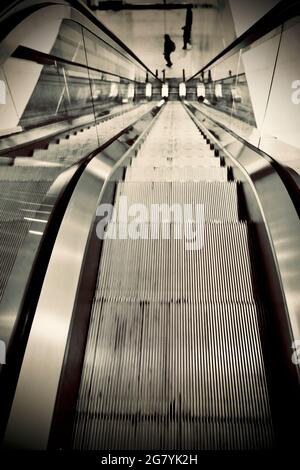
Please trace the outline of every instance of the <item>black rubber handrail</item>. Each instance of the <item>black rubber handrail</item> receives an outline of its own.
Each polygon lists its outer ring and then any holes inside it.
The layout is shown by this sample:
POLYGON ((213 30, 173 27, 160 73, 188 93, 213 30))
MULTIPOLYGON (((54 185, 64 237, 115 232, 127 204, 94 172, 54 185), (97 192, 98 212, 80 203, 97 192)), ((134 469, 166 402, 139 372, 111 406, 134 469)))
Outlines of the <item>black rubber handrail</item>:
POLYGON ((13 52, 12 57, 25 60, 32 61, 36 62, 43 65, 53 65, 56 63, 69 65, 83 69, 114 76, 132 83, 141 84, 141 82, 123 76, 115 73, 106 71, 92 66, 88 66, 78 62, 73 61, 57 56, 39 51, 28 47, 22 46, 18 46, 18 48, 13 52))
POLYGON ((300 0, 281 0, 278 4, 267 13, 244 33, 236 39, 221 52, 210 61, 196 73, 189 78, 187 82, 195 78, 214 64, 221 59, 226 59, 243 48, 247 47, 293 17, 300 15, 300 0))
MULTIPOLYGON (((157 3, 139 3, 141 4, 130 3, 130 0, 124 4, 122 0, 109 0, 103 1, 98 3, 98 5, 93 5, 91 1, 90 0, 86 1, 90 9, 94 11, 101 10, 112 10, 116 11, 125 10, 172 10, 185 9, 189 6, 193 7, 193 3, 176 3, 171 1, 170 3, 166 3, 166 0, 161 3, 157 0, 157 3)), ((214 6, 204 2, 203 6, 199 5, 203 8, 214 8, 214 6)))
POLYGON ((44 230, 39 247, 35 255, 33 265, 26 286, 20 309, 20 315, 7 352, 7 364, 0 372, 0 447, 5 431, 20 370, 38 301, 54 246, 65 212, 79 180, 88 165, 93 158, 119 139, 121 135, 126 134, 145 114, 152 113, 153 108, 124 128, 103 144, 95 149, 69 168, 73 169, 73 173, 68 181, 65 182, 60 189, 60 193, 55 203, 44 230))
POLYGON ((0 33, 0 40, 3 40, 8 33, 19 23, 28 16, 41 8, 52 5, 61 5, 68 4, 84 15, 84 16, 122 48, 125 52, 147 72, 160 82, 162 81, 143 63, 140 58, 136 56, 134 52, 103 24, 88 7, 78 0, 59 0, 55 1, 41 0, 33 1, 35 0, 17 0, 12 2, 8 2, 0 6, 0 20, 1 24, 0 33), (24 8, 22 8, 22 3, 24 3, 24 8))
POLYGON ((191 103, 189 103, 186 105, 190 110, 193 108, 204 116, 208 119, 214 124, 222 129, 244 145, 252 150, 258 154, 263 158, 269 162, 275 170, 281 179, 290 197, 297 212, 300 218, 300 180, 298 174, 288 167, 286 167, 270 155, 265 152, 246 140, 224 124, 215 119, 204 112, 191 103))

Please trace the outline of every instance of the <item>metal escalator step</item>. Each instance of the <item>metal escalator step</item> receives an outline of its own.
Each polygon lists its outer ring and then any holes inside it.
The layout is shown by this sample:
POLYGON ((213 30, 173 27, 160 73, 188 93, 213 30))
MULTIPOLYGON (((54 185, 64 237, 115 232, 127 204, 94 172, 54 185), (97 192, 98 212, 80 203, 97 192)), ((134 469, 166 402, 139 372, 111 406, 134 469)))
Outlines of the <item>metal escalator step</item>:
POLYGON ((183 158, 187 159, 206 158, 215 158, 213 149, 212 151, 207 144, 200 146, 202 145, 197 144, 194 148, 180 147, 175 147, 171 150, 168 148, 162 148, 158 146, 153 145, 141 148, 141 153, 136 158, 141 161, 141 164, 145 164, 154 157, 158 155, 162 162, 170 158, 177 160, 183 158))
POLYGON ((127 182, 131 181, 144 182, 165 182, 178 181, 182 182, 195 181, 227 181, 227 168, 223 167, 214 168, 198 167, 186 166, 182 168, 174 166, 170 168, 164 167, 159 167, 157 168, 150 166, 142 168, 133 168, 131 167, 127 168, 125 180, 127 182))
POLYGON ((239 221, 239 214, 237 194, 237 182, 231 182, 164 182, 129 182, 125 181, 118 184, 116 196, 115 207, 118 214, 119 210, 120 196, 126 196, 127 204, 129 206, 133 204, 143 204, 150 213, 153 204, 165 204, 169 205, 178 204, 183 208, 185 204, 190 204, 194 207, 197 205, 203 205, 205 221, 239 221))
POLYGON ((35 216, 35 211, 39 209, 51 184, 51 181, 21 181, 7 180, 0 182, 0 217, 1 221, 0 232, 1 257, 0 268, 0 300, 1 300, 12 269, 19 251, 31 226, 31 222, 27 219, 35 216))
POLYGON ((47 149, 38 149, 34 151, 32 158, 43 161, 62 163, 66 165, 70 165, 89 153, 111 138, 117 133, 129 125, 133 123, 154 106, 154 103, 146 103, 117 116, 113 117, 108 120, 81 132, 66 139, 64 138, 60 139, 59 144, 50 144, 47 149))
POLYGON ((10 166, 8 167, 1 167, 0 172, 0 177, 1 181, 25 181, 53 181, 61 172, 61 167, 44 167, 46 166, 39 167, 35 166, 31 167, 27 166, 10 166))
POLYGON ((172 158, 167 159, 167 158, 161 159, 159 152, 152 154, 151 158, 144 159, 142 158, 134 158, 131 164, 132 168, 148 168, 149 166, 156 167, 180 167, 182 168, 187 166, 194 167, 220 167, 220 159, 215 157, 205 157, 199 156, 195 157, 195 155, 190 157, 172 158))
POLYGON ((207 181, 214 174, 216 178, 224 178, 226 171, 203 140, 194 123, 189 119, 180 103, 168 103, 126 173, 125 180, 117 185, 113 218, 108 224, 102 250, 85 355, 73 435, 73 448, 78 449, 195 450, 266 449, 273 446, 274 437, 261 339, 265 315, 264 306, 258 301, 249 248, 250 223, 239 221, 238 182, 207 181), (200 229, 200 245, 189 250, 189 241, 174 236, 184 232, 184 221, 178 221, 172 211, 153 225, 151 210, 155 204, 171 207, 177 203, 181 209, 187 203, 195 210, 198 204, 203 205, 204 217, 191 227, 200 229), (140 223, 135 239, 127 235, 133 218, 125 219, 132 204, 142 204, 146 220, 140 223), (205 181, 193 181, 203 176, 205 181), (153 239, 151 229, 157 230, 153 239))
MULTIPOLYGON (((248 245, 248 228, 246 223, 233 222, 231 223, 208 223, 204 225, 204 244, 202 249, 188 251, 184 240, 168 239, 163 239, 162 226, 159 231, 159 239, 134 240, 130 239, 105 239, 99 274, 99 287, 95 295, 98 298, 121 300, 195 302, 199 301, 204 302, 216 301, 233 302, 252 302, 254 298, 252 286, 250 259, 248 245)), ((120 227, 116 226, 116 232, 118 236, 120 227)))
POLYGON ((13 165, 14 168, 19 167, 23 168, 25 167, 29 167, 34 168, 32 167, 45 168, 63 168, 62 164, 58 162, 48 162, 44 160, 39 160, 35 159, 32 157, 23 157, 22 156, 14 158, 13 165))
POLYGON ((81 386, 75 432, 75 448, 100 449, 251 449, 272 446, 272 427, 257 319, 263 313, 252 303, 215 303, 117 302, 96 300, 93 306, 92 320, 81 386))
POLYGON ((1 254, 0 261, 0 301, 1 301, 12 269, 19 250, 21 247, 30 227, 30 223, 28 221, 20 219, 22 220, 3 221, 1 222, 0 237, 1 254))

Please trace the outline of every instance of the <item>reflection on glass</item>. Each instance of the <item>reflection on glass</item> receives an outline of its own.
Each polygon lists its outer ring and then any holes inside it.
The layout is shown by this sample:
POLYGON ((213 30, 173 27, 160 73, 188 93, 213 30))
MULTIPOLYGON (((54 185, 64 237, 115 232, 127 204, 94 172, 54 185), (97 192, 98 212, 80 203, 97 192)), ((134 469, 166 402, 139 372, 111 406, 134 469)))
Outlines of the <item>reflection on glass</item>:
POLYGON ((254 145, 259 146, 262 120, 264 115, 271 83, 272 73, 274 69, 279 40, 278 31, 274 31, 261 40, 247 48, 218 61, 208 70, 204 70, 199 76, 200 80, 197 84, 197 96, 200 110, 227 127, 254 145))
POLYGON ((194 82, 197 92, 198 108, 216 121, 224 125, 252 144, 263 150, 285 166, 300 174, 300 97, 300 84, 300 62, 299 55, 300 33, 300 18, 296 17, 277 28, 237 53, 218 61, 208 70, 202 71, 194 82))
POLYGON ((51 55, 61 59, 67 60, 72 62, 86 66, 87 64, 85 47, 84 46, 84 40, 82 32, 82 27, 78 24, 72 21, 68 20, 63 20, 54 44, 51 51, 51 55))
POLYGON ((164 84, 162 85, 161 96, 163 98, 167 98, 169 93, 169 91, 168 84, 164 84))
POLYGON ((145 93, 146 98, 151 98, 152 94, 152 85, 151 83, 147 83, 146 82, 145 93))
POLYGON ((127 94, 128 100, 133 100, 135 94, 135 90, 134 85, 133 83, 129 83, 128 86, 128 90, 127 94))
POLYGON ((300 33, 300 16, 287 22, 282 29, 280 45, 279 44, 278 54, 267 105, 261 127, 261 135, 260 148, 273 156, 284 165, 292 169, 300 175, 300 100, 298 100, 300 86, 300 59, 299 55, 300 33))
POLYGON ((221 98, 223 97, 222 92, 222 83, 216 83, 215 86, 215 94, 216 98, 222 99, 221 98))
MULTIPOLYGON (((57 28, 47 54, 42 55, 20 48, 5 62, 0 70, 0 270, 0 318, 12 298, 5 294, 18 282, 22 284, 19 299, 15 296, 16 305, 20 303, 32 265, 48 220, 59 195, 59 185, 53 185, 60 175, 125 128, 132 124, 155 105, 145 99, 146 71, 110 39, 105 41, 103 32, 97 37, 71 21, 64 21, 57 28), (144 89, 142 96, 138 92, 139 87, 144 89)), ((7 345, 14 326, 13 320, 7 330, 7 345)), ((38 50, 38 40, 34 46, 38 50)))
POLYGON ((186 96, 186 87, 185 83, 180 83, 179 86, 179 95, 181 98, 185 98, 186 96))
POLYGON ((205 85, 203 83, 199 83, 198 85, 197 83, 197 98, 203 97, 202 98, 206 97, 205 96, 205 85))
POLYGON ((118 97, 119 92, 118 85, 117 83, 111 83, 110 86, 109 94, 109 98, 113 99, 118 97))

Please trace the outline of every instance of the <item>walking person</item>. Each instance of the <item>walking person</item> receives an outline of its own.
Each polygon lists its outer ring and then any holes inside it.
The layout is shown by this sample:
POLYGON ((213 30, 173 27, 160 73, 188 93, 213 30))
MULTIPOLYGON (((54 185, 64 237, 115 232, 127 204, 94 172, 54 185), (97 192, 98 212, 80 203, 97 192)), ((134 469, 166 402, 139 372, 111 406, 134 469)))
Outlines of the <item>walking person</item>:
POLYGON ((176 47, 174 42, 173 42, 168 34, 165 34, 164 37, 164 56, 167 63, 166 65, 169 67, 170 67, 173 65, 171 61, 171 53, 175 51, 176 47))
POLYGON ((183 33, 183 48, 185 51, 188 47, 188 44, 191 48, 191 34, 193 18, 192 6, 188 6, 187 9, 186 13, 186 17, 185 26, 182 27, 183 33))

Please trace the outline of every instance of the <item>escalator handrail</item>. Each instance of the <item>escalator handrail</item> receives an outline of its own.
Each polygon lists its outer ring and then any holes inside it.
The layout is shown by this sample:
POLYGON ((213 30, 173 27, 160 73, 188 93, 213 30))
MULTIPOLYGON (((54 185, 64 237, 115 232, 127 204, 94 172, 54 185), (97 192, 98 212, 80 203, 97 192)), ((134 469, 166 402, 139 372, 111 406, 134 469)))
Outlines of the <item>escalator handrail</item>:
MULTIPOLYGON (((23 303, 21 307, 29 318, 25 338, 22 336, 24 346, 21 351, 18 347, 17 352, 19 356, 16 366, 12 372, 14 374, 10 379, 8 394, 4 397, 6 401, 0 399, 0 443, 4 436, 8 419, 11 412, 11 406, 15 397, 15 391, 20 379, 19 374, 24 365, 25 350, 28 346, 28 339, 32 329, 32 322, 36 321, 37 309, 43 295, 43 290, 46 281, 46 289, 47 287, 47 278, 50 262, 50 272, 51 270, 51 259, 55 250, 62 254, 61 246, 57 246, 57 239, 62 228, 67 226, 67 230, 72 230, 72 238, 75 239, 74 234, 74 225, 68 227, 68 216, 68 212, 74 215, 74 208, 78 208, 77 204, 74 205, 70 204, 72 198, 77 191, 80 178, 86 174, 94 175, 88 169, 93 160, 97 160, 98 154, 114 143, 121 135, 125 134, 138 122, 146 115, 150 113, 154 119, 153 110, 155 106, 143 114, 100 147, 96 149, 85 157, 77 164, 74 179, 68 183, 63 190, 62 197, 57 201, 56 205, 63 204, 62 208, 58 207, 59 212, 57 218, 57 214, 51 214, 51 218, 46 227, 42 239, 43 246, 35 260, 27 285, 23 303)), ((136 148, 140 135, 137 140, 132 142, 130 149, 121 157, 121 161, 136 148)), ((97 193, 97 198, 102 195, 101 186, 95 185, 97 193)), ((70 256, 75 263, 81 262, 77 256, 70 256)), ((112 173, 119 164, 114 160, 112 167, 112 173)), ((94 217, 96 213, 96 206, 92 215, 94 217)), ((74 294, 74 298, 77 294, 77 285, 74 294)), ((85 247, 82 253, 83 258, 85 255, 85 247)), ((68 311, 71 317, 73 309, 68 311)), ((61 260, 59 263, 59 269, 61 269, 61 260)), ((108 180, 111 176, 110 174, 107 176, 108 180)), ((99 182, 101 175, 97 177, 99 182)), ((96 179, 95 175, 90 178, 96 179)), ((78 223, 83 224, 82 220, 78 223)), ((43 441, 44 436, 41 436, 43 441)))
POLYGON ((221 59, 226 59, 242 49, 249 46, 284 23, 288 20, 296 16, 300 15, 300 0, 282 0, 259 20, 241 35, 238 37, 221 52, 218 54, 197 72, 190 77, 186 82, 188 82, 192 80, 209 68, 221 59))
POLYGON ((221 122, 215 119, 208 114, 203 111, 198 110, 208 119, 217 126, 218 126, 235 139, 240 142, 245 146, 249 148, 266 160, 274 169, 282 181, 288 193, 296 211, 300 218, 300 186, 293 175, 293 171, 287 167, 283 165, 270 155, 261 149, 257 147, 251 143, 221 122))
POLYGON ((43 65, 47 65, 49 64, 53 65, 56 63, 64 64, 90 71, 94 72, 101 73, 120 78, 133 83, 141 83, 136 80, 128 78, 116 73, 112 72, 108 72, 103 69, 97 67, 85 65, 79 62, 73 61, 48 53, 40 52, 26 46, 21 45, 13 52, 12 57, 24 60, 33 61, 43 65))
POLYGON ((5 368, 0 370, 0 376, 2 384, 0 388, 0 444, 3 439, 19 374, 24 356, 27 343, 36 310, 49 264, 58 234, 72 196, 81 177, 91 161, 108 147, 118 141, 121 136, 125 134, 144 116, 153 110, 148 111, 137 119, 132 123, 128 124, 120 131, 97 148, 86 155, 80 160, 65 171, 66 176, 61 183, 53 182, 57 185, 54 192, 60 192, 44 230, 38 250, 35 255, 33 264, 27 281, 22 300, 19 309, 17 325, 11 333, 11 337, 7 350, 7 363, 5 368), (8 358, 14 358, 13 362, 8 358))
POLYGON ((156 80, 161 81, 142 61, 130 48, 102 23, 88 7, 79 0, 60 0, 56 1, 50 0, 18 0, 10 4, 4 11, 2 6, 2 14, 0 13, 0 21, 1 25, 0 42, 23 20, 38 10, 45 7, 54 6, 68 5, 76 10, 87 18, 91 23, 98 28, 120 47, 122 49, 136 62, 156 80), (21 4, 25 4, 22 8, 21 4))
MULTIPOLYGON (((285 344, 289 344, 286 351, 292 350, 293 342, 300 338, 300 304, 299 300, 300 262, 299 244, 300 238, 300 224, 296 206, 285 181, 271 157, 247 142, 225 126, 204 113, 192 103, 185 102, 186 109, 196 124, 201 129, 205 128, 205 132, 211 143, 215 145, 226 159, 233 163, 233 167, 238 168, 239 180, 250 185, 251 191, 255 198, 260 215, 255 214, 252 220, 256 225, 258 231, 266 229, 268 245, 271 249, 273 265, 276 269, 276 278, 279 282, 277 287, 272 278, 272 294, 280 314, 279 324, 282 332, 285 336, 285 344), (194 115, 194 109, 201 115, 194 115), (285 318, 281 315, 285 311, 285 318), (286 324, 282 323, 283 317, 286 324), (275 186, 276 192, 272 191, 275 186)), ((297 363, 295 369, 289 355, 287 364, 294 376, 296 383, 300 385, 300 369, 297 363)), ((296 197, 299 203, 299 190, 296 197)), ((252 205, 251 198, 248 206, 252 205)))

